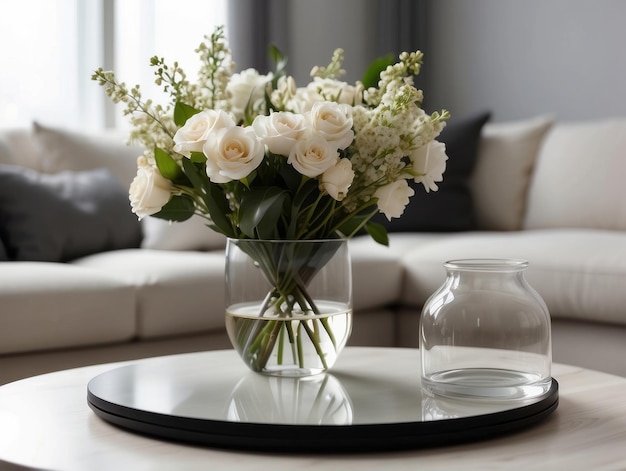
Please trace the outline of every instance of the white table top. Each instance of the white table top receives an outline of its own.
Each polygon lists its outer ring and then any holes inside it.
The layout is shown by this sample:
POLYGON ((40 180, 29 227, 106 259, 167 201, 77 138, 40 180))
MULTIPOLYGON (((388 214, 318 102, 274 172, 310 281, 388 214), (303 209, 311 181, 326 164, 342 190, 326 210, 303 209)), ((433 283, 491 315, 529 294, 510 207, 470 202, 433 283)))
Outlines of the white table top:
MULTIPOLYGON (((0 469, 24 469, 18 466, 59 470, 100 470, 122 469, 145 470, 201 470, 210 469, 247 470, 271 469, 277 471, 303 468, 372 470, 417 469, 442 470, 467 469, 626 469, 626 378, 559 364, 554 364, 553 375, 559 382, 560 403, 557 410, 537 425, 503 437, 467 444, 411 451, 358 454, 318 455, 243 452, 184 445, 146 437, 119 429, 98 418, 87 405, 86 393, 89 380, 104 372, 136 361, 93 366, 58 372, 22 380, 0 387, 0 469)), ((415 349, 347 348, 332 371, 349 374, 387 357, 393 359, 388 368, 389 377, 418 374, 415 349)), ((224 364, 234 359, 234 351, 218 351, 174 356, 176 361, 197 360, 199 356, 207 357, 207 363, 224 364)), ((147 359, 139 362, 151 362, 159 359, 147 359)))

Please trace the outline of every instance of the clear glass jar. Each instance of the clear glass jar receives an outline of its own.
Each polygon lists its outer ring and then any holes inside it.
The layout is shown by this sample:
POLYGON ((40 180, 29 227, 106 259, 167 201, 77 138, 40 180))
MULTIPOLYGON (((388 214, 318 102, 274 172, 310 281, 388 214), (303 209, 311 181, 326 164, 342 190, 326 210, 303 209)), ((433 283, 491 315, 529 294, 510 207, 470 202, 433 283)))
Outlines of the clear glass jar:
POLYGON ((494 259, 451 260, 443 265, 448 273, 445 282, 425 303, 420 321, 420 343, 422 378, 422 387, 429 393, 450 397, 466 397, 496 399, 523 399, 537 397, 547 392, 551 384, 551 323, 548 310, 542 298, 526 281, 523 273, 529 263, 524 260, 494 259))

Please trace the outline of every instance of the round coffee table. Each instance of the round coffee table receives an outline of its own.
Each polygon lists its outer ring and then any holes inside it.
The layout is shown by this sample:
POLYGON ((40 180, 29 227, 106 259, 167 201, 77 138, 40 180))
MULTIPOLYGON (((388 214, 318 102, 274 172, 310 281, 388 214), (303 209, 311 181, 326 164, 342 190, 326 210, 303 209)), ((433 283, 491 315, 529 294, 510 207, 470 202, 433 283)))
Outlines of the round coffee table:
MULTIPOLYGON (((421 466, 430 469, 484 469, 499 463, 510 468, 568 468, 626 467, 626 453, 622 445, 626 430, 626 378, 559 364, 554 365, 553 375, 559 382, 560 403, 557 409, 532 425, 517 431, 468 443, 449 445, 444 440, 436 447, 390 452, 374 452, 375 443, 354 448, 348 453, 319 453, 309 449, 307 453, 283 453, 273 445, 270 451, 248 451, 262 446, 245 447, 247 451, 172 441, 157 431, 156 438, 144 435, 131 424, 118 423, 122 428, 111 424, 105 414, 97 415, 98 397, 113 397, 113 405, 139 411, 161 411, 164 404, 178 404, 173 412, 188 420, 200 410, 211 423, 210 427, 230 422, 249 424, 293 423, 299 433, 313 433, 310 438, 328 446, 328 439, 318 434, 315 427, 338 428, 369 422, 365 415, 380 416, 380 409, 388 409, 391 427, 381 441, 389 440, 389 434, 397 432, 392 425, 403 416, 411 424, 419 411, 425 421, 467 416, 479 430, 481 423, 471 419, 494 411, 481 410, 485 405, 450 404, 437 398, 420 396, 417 390, 414 400, 398 392, 408 389, 418 374, 419 356, 414 349, 347 348, 330 375, 302 382, 272 380, 259 383, 256 375, 248 373, 236 354, 230 350, 179 355, 68 370, 26 379, 0 387, 0 469, 11 469, 10 465, 50 469, 204 469, 209 465, 214 469, 262 469, 289 470, 308 466, 323 469, 354 467, 360 469, 403 469, 421 466), (170 383, 168 370, 193 383, 193 387, 170 383), (131 387, 123 398, 118 375, 129 375, 131 387), (292 406, 273 409, 268 405, 279 396, 292 406), (219 401, 207 401, 221 386, 227 393, 219 401), (373 371, 379 379, 375 388, 367 380, 373 371), (102 378, 114 378, 108 392, 102 378)), ((241 448, 239 439, 260 440, 256 435, 249 436, 235 429, 235 443, 221 445, 241 448)), ((279 425, 263 431, 268 434, 294 425, 279 425)), ((136 423, 141 418, 131 411, 130 420, 136 423)), ((173 424, 156 422, 159 427, 171 428, 173 424)), ((269 437, 274 445, 280 435, 269 437)), ((494 405, 506 412, 507 406, 494 405)))

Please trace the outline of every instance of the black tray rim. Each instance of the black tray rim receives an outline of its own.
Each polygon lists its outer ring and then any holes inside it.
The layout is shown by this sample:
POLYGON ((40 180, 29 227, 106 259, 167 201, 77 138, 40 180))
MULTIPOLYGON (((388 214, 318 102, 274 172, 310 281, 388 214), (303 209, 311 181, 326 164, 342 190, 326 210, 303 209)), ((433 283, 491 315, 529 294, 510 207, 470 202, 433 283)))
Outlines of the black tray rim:
POLYGON ((196 445, 254 451, 335 453, 350 452, 386 451, 435 447, 484 440, 521 430, 542 421, 557 409, 559 401, 559 384, 553 377, 548 392, 530 404, 523 402, 520 406, 503 411, 458 418, 431 421, 338 425, 284 424, 252 423, 179 416, 152 412, 113 403, 99 397, 91 391, 89 382, 87 390, 87 402, 92 411, 101 419, 125 430, 170 441, 196 445))

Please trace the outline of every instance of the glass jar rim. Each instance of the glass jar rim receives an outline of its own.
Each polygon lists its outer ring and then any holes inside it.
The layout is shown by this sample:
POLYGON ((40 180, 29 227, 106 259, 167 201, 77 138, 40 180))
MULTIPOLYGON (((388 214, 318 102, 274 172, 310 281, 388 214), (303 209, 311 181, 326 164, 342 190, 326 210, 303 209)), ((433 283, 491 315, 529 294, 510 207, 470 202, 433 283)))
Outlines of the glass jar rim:
POLYGON ((451 270, 471 271, 492 272, 505 272, 518 271, 527 268, 529 264, 528 260, 522 259, 496 258, 474 258, 472 259, 456 259, 447 261, 443 264, 446 269, 451 270))

